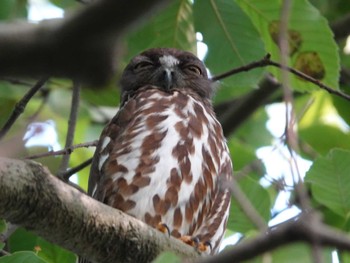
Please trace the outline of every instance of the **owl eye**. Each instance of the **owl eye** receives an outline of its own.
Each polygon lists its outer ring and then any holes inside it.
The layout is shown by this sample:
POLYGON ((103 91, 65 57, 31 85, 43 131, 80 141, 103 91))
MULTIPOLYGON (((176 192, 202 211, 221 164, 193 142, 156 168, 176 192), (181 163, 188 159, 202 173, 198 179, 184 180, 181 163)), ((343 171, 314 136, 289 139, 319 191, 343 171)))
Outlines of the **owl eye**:
POLYGON ((194 65, 189 65, 191 66, 187 66, 186 69, 196 74, 197 75, 202 75, 202 71, 199 67, 194 65))
POLYGON ((137 63, 134 67, 134 69, 141 69, 151 67, 154 65, 152 62, 148 61, 144 61, 137 63))

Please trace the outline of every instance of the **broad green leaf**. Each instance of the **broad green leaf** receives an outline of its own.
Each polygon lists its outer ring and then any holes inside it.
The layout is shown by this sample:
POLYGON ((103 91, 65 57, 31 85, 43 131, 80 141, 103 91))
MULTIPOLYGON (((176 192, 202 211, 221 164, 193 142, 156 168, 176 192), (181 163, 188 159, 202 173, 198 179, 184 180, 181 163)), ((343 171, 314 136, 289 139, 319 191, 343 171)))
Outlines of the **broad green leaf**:
POLYGON ((330 150, 335 147, 345 149, 350 149, 350 134, 344 132, 337 127, 331 125, 314 123, 313 125, 303 129, 299 129, 299 137, 309 145, 312 149, 321 154, 324 155, 330 150))
POLYGON ((6 231, 7 227, 7 225, 4 219, 0 219, 0 233, 2 233, 6 231))
MULTIPOLYGON (((271 203, 270 199, 269 194, 266 189, 265 189, 254 180, 248 177, 245 177, 239 180, 239 185, 241 189, 246 195, 256 210, 267 223, 270 218, 270 209, 271 203)), ((233 197, 232 199, 229 218, 228 223, 228 229, 242 233, 245 233, 251 230, 255 230, 256 227, 245 214, 242 210, 241 207, 233 197)))
POLYGON ((345 251, 338 251, 339 258, 339 262, 344 263, 350 263, 350 256, 349 252, 345 251))
POLYGON ((11 255, 4 256, 0 258, 0 263, 46 263, 46 261, 37 256, 34 252, 26 251, 19 251, 21 252, 16 252, 11 255))
MULTIPOLYGON (((292 52, 289 57, 289 66, 297 68, 305 73, 310 74, 324 83, 338 90, 339 68, 339 60, 338 49, 326 19, 320 15, 319 11, 305 0, 291 1, 290 17, 288 28, 289 42, 292 52)), ((265 1, 257 0, 236 0, 237 4, 246 12, 259 32, 264 42, 265 46, 266 52, 271 53, 273 60, 280 61, 280 56, 278 47, 276 43, 278 42, 280 13, 282 1, 278 0, 265 1)), ((292 88, 301 91, 309 91, 316 88, 316 86, 292 75, 291 80, 292 88)), ((272 73, 280 78, 280 70, 275 68, 271 68, 272 73)))
POLYGON ((94 89, 88 88, 83 88, 81 91, 81 96, 84 100, 92 105, 103 106, 108 106, 115 107, 119 106, 120 100, 120 93, 116 86, 107 89, 107 88, 94 89))
MULTIPOLYGON (((308 244, 298 243, 279 248, 269 253, 267 253, 260 257, 255 259, 246 261, 248 263, 262 263, 267 261, 271 263, 281 263, 279 262, 288 263, 297 263, 295 262, 310 263, 315 262, 312 256, 312 252, 308 244)), ((321 254, 324 262, 332 262, 332 255, 331 257, 332 250, 327 248, 322 250, 321 254)))
POLYGON ((265 169, 264 165, 258 160, 255 153, 255 149, 245 142, 234 137, 233 137, 228 141, 228 145, 233 163, 234 175, 237 175, 238 177, 245 176, 250 176, 250 178, 257 181, 264 175, 265 169))
MULTIPOLYGON (((273 251, 272 250, 271 256, 272 254, 272 262, 276 262, 276 263, 280 262, 287 263, 293 263, 297 262, 310 263, 315 262, 312 256, 311 250, 309 244, 297 243, 284 247, 282 247, 273 251)), ((327 249, 322 249, 321 256, 322 254, 323 262, 332 262, 332 251, 333 250, 325 248, 327 249)))
POLYGON ((1 250, 5 247, 5 243, 1 242, 0 243, 0 250, 1 250))
MULTIPOLYGON (((210 0, 206 1, 194 1, 194 10, 196 31, 203 33, 203 42, 208 45, 208 54, 205 62, 212 75, 216 75, 237 67, 245 65, 253 61, 261 59, 264 55, 263 45, 259 36, 251 22, 233 0, 210 0)), ((217 101, 226 100, 235 95, 241 94, 256 86, 262 74, 262 69, 256 69, 254 70, 232 76, 223 80, 215 98, 217 101)))
POLYGON ((303 114, 298 124, 298 130, 300 139, 308 144, 316 151, 321 154, 326 154, 331 149, 335 147, 346 149, 350 149, 350 133, 345 130, 344 124, 333 104, 332 96, 321 91, 316 92, 313 92, 312 96, 304 105, 304 110, 300 110, 303 114), (306 108, 305 106, 310 105, 306 108))
POLYGON ((338 149, 334 149, 325 157, 321 157, 317 158, 305 177, 305 181, 311 185, 312 197, 318 202, 344 218, 349 219, 350 213, 350 164, 350 151, 347 151, 338 149))
POLYGON ((41 238, 29 232, 22 228, 18 228, 11 236, 8 243, 11 253, 25 250, 29 251, 38 250, 38 256, 43 259, 43 262, 54 263, 62 263, 60 262, 69 263, 74 263, 76 259, 74 254, 66 250, 48 242, 41 238))
POLYGON ((0 20, 22 18, 26 17, 27 13, 27 0, 1 0, 0 3, 0 20))
POLYGON ((350 126, 350 113, 349 115, 350 109, 350 102, 342 98, 336 96, 332 96, 333 104, 335 108, 336 108, 338 113, 341 117, 346 123, 346 124, 350 126))
POLYGON ((257 159, 254 148, 242 141, 234 137, 233 137, 228 141, 228 145, 230 152, 232 160, 234 160, 234 171, 243 169, 246 165, 248 165, 252 162, 257 159))
POLYGON ((240 139, 256 149, 263 146, 270 145, 273 139, 271 133, 267 130, 266 125, 268 118, 267 114, 264 108, 260 108, 241 125, 237 131, 233 136, 240 139))
POLYGON ((38 238, 37 246, 41 248, 38 252, 38 256, 46 261, 46 262, 51 263, 63 263, 61 262, 68 263, 75 263, 76 261, 76 255, 58 246, 48 242, 41 238, 38 238))
POLYGON ((151 19, 148 23, 138 30, 130 34, 126 39, 127 57, 129 59, 135 55, 148 48, 165 47, 172 47, 190 51, 196 54, 196 38, 193 23, 192 4, 187 0, 180 0, 178 1, 173 1, 169 7, 159 13, 151 19))
POLYGON ((173 253, 171 252, 164 252, 160 254, 152 263, 178 263, 182 262, 181 258, 173 253))
POLYGON ((10 237, 8 241, 9 252, 13 253, 19 251, 27 250, 28 251, 33 251, 36 245, 37 241, 37 236, 27 231, 23 228, 18 228, 10 237))

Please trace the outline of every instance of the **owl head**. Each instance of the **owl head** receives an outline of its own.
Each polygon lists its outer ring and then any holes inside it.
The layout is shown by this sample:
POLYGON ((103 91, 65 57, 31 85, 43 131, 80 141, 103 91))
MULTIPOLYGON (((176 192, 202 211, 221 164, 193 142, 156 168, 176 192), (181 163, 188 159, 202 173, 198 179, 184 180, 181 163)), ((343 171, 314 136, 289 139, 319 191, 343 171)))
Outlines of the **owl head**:
POLYGON ((127 66, 124 71, 121 78, 122 97, 122 101, 139 89, 146 86, 151 85, 168 92, 172 92, 174 90, 179 90, 183 89, 196 94, 205 99, 210 99, 213 93, 213 87, 212 82, 208 77, 205 65, 194 55, 192 53, 172 48, 154 48, 145 51, 133 58, 127 66))

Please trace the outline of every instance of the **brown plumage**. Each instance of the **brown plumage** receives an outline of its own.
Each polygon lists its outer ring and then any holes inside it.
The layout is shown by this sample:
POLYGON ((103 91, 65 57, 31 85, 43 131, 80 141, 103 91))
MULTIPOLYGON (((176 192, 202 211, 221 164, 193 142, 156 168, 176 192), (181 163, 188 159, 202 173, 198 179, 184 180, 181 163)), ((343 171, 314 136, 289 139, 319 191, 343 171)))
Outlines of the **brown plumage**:
POLYGON ((133 216, 154 227, 165 224, 173 236, 178 237, 189 236, 203 243, 211 243, 207 253, 217 253, 226 228, 230 201, 229 186, 232 174, 232 164, 220 123, 216 119, 211 103, 211 97, 213 93, 212 84, 208 78, 204 64, 191 53, 169 48, 158 48, 148 50, 133 58, 125 70, 121 79, 122 95, 120 110, 103 131, 94 158, 89 183, 89 194, 98 200, 133 216))

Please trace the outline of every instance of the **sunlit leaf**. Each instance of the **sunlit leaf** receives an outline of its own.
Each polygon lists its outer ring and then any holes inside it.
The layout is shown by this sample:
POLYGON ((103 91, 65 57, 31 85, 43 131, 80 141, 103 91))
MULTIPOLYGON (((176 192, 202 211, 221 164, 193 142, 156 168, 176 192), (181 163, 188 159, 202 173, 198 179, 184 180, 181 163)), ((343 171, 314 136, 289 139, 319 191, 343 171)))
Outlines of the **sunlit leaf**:
MULTIPOLYGON (((194 8, 196 31, 203 33, 203 40, 208 46, 208 54, 205 61, 212 75, 216 75, 237 67, 247 64, 253 61, 261 59, 264 55, 263 45, 261 39, 249 19, 234 1, 230 0, 212 0, 208 1, 194 1, 194 8)), ((241 94, 246 92, 257 85, 262 73, 262 69, 255 69, 255 70, 235 75, 222 81, 221 86, 216 95, 216 101, 226 100, 235 95, 241 94)))
POLYGON ((129 58, 148 48, 161 47, 172 47, 190 51, 196 53, 196 41, 193 20, 192 4, 187 0, 181 0, 177 1, 173 1, 171 5, 164 10, 139 29, 131 34, 129 36, 126 40, 127 44, 126 47, 128 52, 127 57, 129 58))
MULTIPOLYGON (((338 49, 326 19, 320 15, 319 11, 315 8, 306 0, 291 1, 290 17, 288 27, 289 32, 295 32, 289 35, 289 41, 293 49, 293 37, 297 35, 298 49, 290 54, 289 61, 289 66, 296 67, 309 73, 315 74, 314 76, 318 78, 324 83, 338 90, 339 68, 339 60, 338 49), (313 60, 309 61, 310 56, 305 56, 302 61, 300 55, 306 52, 317 58, 317 63, 313 60)), ((251 19, 261 36, 264 42, 266 51, 272 55, 272 59, 280 62, 280 52, 276 40, 276 35, 274 31, 271 31, 271 24, 280 20, 281 5, 282 1, 276 0, 267 1, 253 0, 236 0, 237 4, 244 10, 251 19)), ((317 88, 311 83, 292 76, 292 88, 298 90, 303 91, 317 88)), ((280 77, 280 69, 270 69, 276 76, 280 77)))
POLYGON ((22 18, 26 17, 27 13, 27 0, 1 0, 0 3, 0 20, 11 19, 22 18))
POLYGON ((75 263, 76 261, 76 255, 58 246, 48 242, 41 238, 39 238, 37 244, 38 247, 40 248, 38 252, 38 256, 46 261, 46 262, 51 263, 63 263, 61 262, 68 263, 75 263))
POLYGON ((171 252, 164 252, 160 254, 152 263, 178 263, 182 262, 181 258, 173 253, 171 252))
POLYGON ((347 219, 350 217, 350 176, 349 178, 350 170, 350 151, 347 151, 338 149, 334 149, 325 157, 321 157, 317 158, 305 177, 305 181, 309 183, 311 186, 312 195, 315 200, 321 204, 327 207, 331 210, 347 219))
POLYGON ((0 219, 0 233, 4 233, 2 232, 6 231, 7 227, 7 225, 4 219, 0 219))

